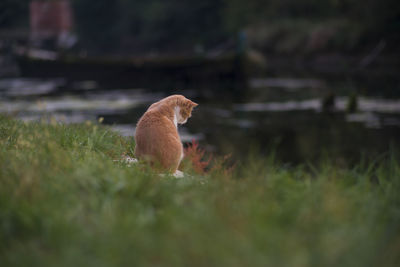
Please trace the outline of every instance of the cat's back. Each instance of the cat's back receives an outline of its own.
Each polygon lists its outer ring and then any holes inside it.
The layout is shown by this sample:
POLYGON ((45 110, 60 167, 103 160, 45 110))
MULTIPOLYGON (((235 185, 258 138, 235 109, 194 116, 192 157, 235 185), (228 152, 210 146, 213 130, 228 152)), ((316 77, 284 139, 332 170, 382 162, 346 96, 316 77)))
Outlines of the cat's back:
POLYGON ((159 130, 169 130, 173 132, 177 132, 176 128, 166 114, 164 114, 158 110, 154 109, 148 109, 139 120, 136 127, 136 135, 144 131, 151 131, 151 132, 159 130))
POLYGON ((136 127, 135 140, 136 141, 135 154, 139 158, 143 156, 150 156, 159 157, 160 154, 165 154, 166 149, 172 152, 180 153, 182 147, 177 129, 173 121, 173 111, 167 110, 161 110, 158 108, 149 108, 140 119, 136 127))

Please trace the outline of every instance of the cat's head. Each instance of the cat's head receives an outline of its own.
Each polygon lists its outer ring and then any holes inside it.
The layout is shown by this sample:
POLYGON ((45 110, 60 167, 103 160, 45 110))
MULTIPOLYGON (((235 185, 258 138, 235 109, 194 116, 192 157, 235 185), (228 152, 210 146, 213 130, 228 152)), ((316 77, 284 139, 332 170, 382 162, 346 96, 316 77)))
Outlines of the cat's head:
POLYGON ((187 122, 188 118, 190 118, 194 107, 198 106, 198 104, 184 97, 179 95, 178 97, 177 95, 176 109, 177 121, 179 124, 183 124, 187 122))

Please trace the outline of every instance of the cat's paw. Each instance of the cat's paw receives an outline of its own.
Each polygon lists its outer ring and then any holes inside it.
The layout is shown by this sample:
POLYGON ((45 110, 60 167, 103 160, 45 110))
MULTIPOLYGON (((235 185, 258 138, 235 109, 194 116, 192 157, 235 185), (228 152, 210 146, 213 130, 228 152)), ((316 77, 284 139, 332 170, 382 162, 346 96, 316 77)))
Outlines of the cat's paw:
POLYGON ((182 171, 176 170, 174 174, 173 175, 174 177, 179 178, 183 178, 184 177, 184 173, 182 171))
POLYGON ((160 173, 159 176, 162 177, 171 176, 171 175, 176 178, 182 178, 186 175, 181 171, 177 170, 172 174, 170 174, 160 173))

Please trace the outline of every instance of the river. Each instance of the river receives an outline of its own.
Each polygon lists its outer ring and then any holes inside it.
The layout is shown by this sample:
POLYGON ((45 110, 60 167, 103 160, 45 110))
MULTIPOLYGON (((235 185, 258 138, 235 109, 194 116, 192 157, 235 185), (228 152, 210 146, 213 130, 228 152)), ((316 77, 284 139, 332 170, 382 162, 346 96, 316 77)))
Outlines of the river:
MULTIPOLYGON (((400 142, 400 99, 387 99, 368 96, 351 97, 342 90, 330 86, 327 82, 316 79, 285 78, 272 78, 252 79, 244 101, 233 101, 222 97, 214 98, 210 96, 206 98, 194 90, 176 91, 170 93, 181 93, 199 103, 188 123, 178 128, 183 142, 198 141, 208 152, 222 155, 231 154, 235 159, 239 159, 251 152, 267 156, 273 153, 278 160, 291 164, 315 162, 322 159, 333 160, 339 163, 356 162, 363 158, 373 158, 397 149, 400 142), (356 109, 349 111, 349 101, 355 102, 356 109)), ((0 80, 0 113, 7 114, 26 121, 46 121, 52 119, 65 123, 81 123, 87 121, 97 122, 99 121, 126 136, 134 136, 136 122, 151 103, 155 102, 169 94, 143 88, 120 89, 116 88, 100 88, 95 81, 86 81, 67 83, 62 79, 43 79, 12 78, 0 80)))

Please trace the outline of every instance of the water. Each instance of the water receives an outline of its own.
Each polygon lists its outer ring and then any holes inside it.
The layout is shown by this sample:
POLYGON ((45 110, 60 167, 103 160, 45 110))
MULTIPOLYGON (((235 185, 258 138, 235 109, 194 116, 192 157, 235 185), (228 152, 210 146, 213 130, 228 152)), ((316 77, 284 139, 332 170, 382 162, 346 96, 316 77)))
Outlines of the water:
MULTIPOLYGON (((356 161, 363 157, 376 157, 392 149, 396 149, 400 143, 400 99, 381 99, 370 97, 358 97, 358 109, 356 113, 346 113, 349 98, 344 95, 336 98, 327 112, 321 101, 333 89, 324 81, 313 79, 272 79, 253 79, 244 103, 237 103, 211 97, 204 99, 194 91, 179 92, 200 103, 187 123, 179 128, 182 139, 185 143, 195 139, 210 152, 221 154, 232 154, 234 158, 238 159, 252 151, 267 155, 274 152, 280 160, 290 163, 298 163, 311 162, 326 157, 341 163, 356 161)), ((109 125, 115 130, 126 136, 133 136, 136 122, 150 104, 168 95, 142 88, 122 89, 102 89, 93 81, 67 83, 61 79, 48 80, 16 78, 0 80, 0 113, 6 113, 26 121, 35 121, 50 117, 65 123, 79 123, 87 121, 97 121, 102 118, 104 124, 109 125)))

